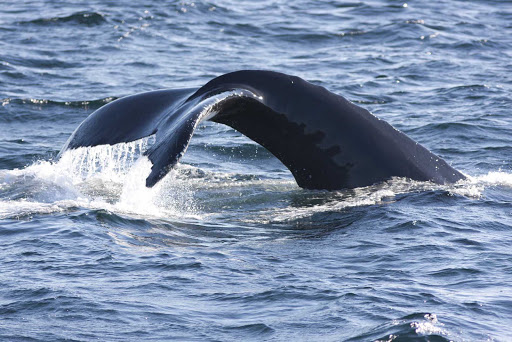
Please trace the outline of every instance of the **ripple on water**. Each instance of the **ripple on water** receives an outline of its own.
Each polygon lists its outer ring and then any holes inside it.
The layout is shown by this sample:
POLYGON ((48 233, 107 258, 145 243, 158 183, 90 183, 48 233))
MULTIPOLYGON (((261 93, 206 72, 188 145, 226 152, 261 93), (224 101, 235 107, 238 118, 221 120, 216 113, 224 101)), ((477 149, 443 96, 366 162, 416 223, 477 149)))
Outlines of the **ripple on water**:
POLYGON ((511 147, 510 14, 502 1, 391 2, 379 0, 351 2, 329 1, 198 2, 186 1, 137 3, 94 1, 87 3, 3 0, 0 41, 0 341, 96 340, 119 341, 219 340, 436 341, 510 340, 511 295, 510 234, 511 147), (184 161, 156 189, 146 190, 143 182, 151 166, 139 158, 140 144, 76 151, 57 162, 54 158, 71 133, 90 112, 118 97, 161 88, 196 87, 223 73, 241 69, 270 69, 298 75, 362 105, 446 159, 470 177, 459 184, 444 186, 398 179, 365 188, 335 192, 309 191, 298 188, 289 172, 266 151, 227 127, 206 123, 197 129, 184 161))

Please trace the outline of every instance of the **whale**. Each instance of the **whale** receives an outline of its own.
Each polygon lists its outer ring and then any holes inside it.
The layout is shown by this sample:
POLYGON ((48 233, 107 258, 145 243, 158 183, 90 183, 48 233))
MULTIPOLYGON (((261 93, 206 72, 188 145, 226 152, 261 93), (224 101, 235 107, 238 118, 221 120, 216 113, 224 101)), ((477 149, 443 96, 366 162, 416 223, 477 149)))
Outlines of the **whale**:
POLYGON ((112 145, 136 140, 154 135, 154 142, 144 153, 152 163, 152 168, 146 179, 146 187, 154 187, 182 158, 199 123, 208 120, 229 126, 264 147, 287 167, 301 188, 320 190, 340 190, 367 186, 397 177, 440 184, 450 184, 465 179, 464 175, 452 167, 444 160, 367 110, 332 92, 321 86, 313 84, 299 77, 273 71, 257 70, 242 70, 225 74, 214 78, 201 87, 193 88, 157 90, 123 97, 101 107, 88 116, 75 130, 62 148, 60 155, 68 150, 99 145, 112 145))

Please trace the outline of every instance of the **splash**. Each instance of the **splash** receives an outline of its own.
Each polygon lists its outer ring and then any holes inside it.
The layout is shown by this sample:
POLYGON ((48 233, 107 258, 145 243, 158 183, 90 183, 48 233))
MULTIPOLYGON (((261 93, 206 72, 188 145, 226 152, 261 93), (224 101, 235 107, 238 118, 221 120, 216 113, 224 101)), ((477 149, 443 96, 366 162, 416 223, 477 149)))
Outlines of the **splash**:
POLYGON ((151 169, 152 163, 142 154, 151 144, 154 137, 149 137, 135 142, 82 148, 66 151, 57 162, 47 161, 39 161, 21 170, 0 170, 0 191, 15 192, 14 200, 0 202, 0 218, 15 217, 64 211, 76 207, 105 210, 123 214, 158 217, 196 217, 193 202, 193 192, 188 189, 173 172, 155 187, 149 189, 145 185, 145 180, 151 169))
POLYGON ((415 330, 416 334, 425 336, 437 334, 438 335, 449 335, 448 331, 443 328, 444 324, 439 322, 437 318, 436 314, 424 314, 425 321, 415 321, 410 323, 410 327, 415 330))
POLYGON ((39 161, 23 169, 9 170, 0 170, 0 218, 17 217, 68 211, 78 208, 100 209, 131 216, 203 220, 229 217, 238 221, 263 223, 282 222, 309 217, 321 212, 338 212, 350 207, 377 205, 393 202, 398 195, 415 192, 444 191, 451 195, 462 196, 479 200, 487 187, 512 187, 512 174, 500 171, 492 172, 449 185, 441 185, 398 178, 371 186, 335 192, 301 190, 292 179, 270 179, 252 174, 230 173, 207 170, 180 163, 152 188, 145 187, 145 180, 153 165, 143 154, 154 141, 154 136, 133 142, 82 148, 65 151, 58 161, 39 161))

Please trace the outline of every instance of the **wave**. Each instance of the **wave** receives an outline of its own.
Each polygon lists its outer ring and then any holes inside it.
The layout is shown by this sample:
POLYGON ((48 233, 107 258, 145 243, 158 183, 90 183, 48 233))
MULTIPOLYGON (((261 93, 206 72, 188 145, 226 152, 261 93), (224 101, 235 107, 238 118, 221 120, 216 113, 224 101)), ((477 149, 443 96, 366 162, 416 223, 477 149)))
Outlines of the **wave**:
POLYGON ((349 341, 358 341, 363 340, 381 342, 386 342, 407 340, 424 341, 451 341, 455 334, 446 329, 444 324, 439 321, 436 314, 430 313, 415 313, 392 321, 379 326, 371 331, 346 340, 349 341))
POLYGON ((117 97, 107 97, 99 99, 92 100, 74 101, 57 101, 48 99, 26 98, 6 98, 0 99, 0 105, 5 106, 12 104, 25 105, 50 106, 61 106, 81 108, 98 108, 104 105, 117 99, 117 97))
POLYGON ((57 122, 58 125, 62 124, 62 120, 69 120, 76 126, 75 118, 82 119, 83 115, 83 111, 87 111, 94 110, 116 99, 113 97, 109 97, 98 99, 78 101, 59 101, 41 98, 7 98, 0 99, 0 110, 6 111, 10 115, 0 115, 0 123, 25 123, 31 121, 42 121, 46 124, 49 122, 57 122))
POLYGON ((22 24, 31 24, 45 26, 50 25, 61 24, 65 24, 69 23, 88 26, 93 26, 100 25, 106 22, 105 16, 102 14, 97 12, 81 11, 65 16, 59 16, 47 18, 39 18, 34 20, 19 22, 22 24))

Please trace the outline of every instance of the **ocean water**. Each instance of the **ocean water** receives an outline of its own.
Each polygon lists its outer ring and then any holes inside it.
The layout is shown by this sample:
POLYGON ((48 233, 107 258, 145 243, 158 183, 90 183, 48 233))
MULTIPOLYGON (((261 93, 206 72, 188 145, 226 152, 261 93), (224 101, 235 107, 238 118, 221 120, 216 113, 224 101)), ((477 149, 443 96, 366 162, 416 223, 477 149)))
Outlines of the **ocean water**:
POLYGON ((269 1, 88 1, 3 1, 0 15, 0 341, 511 341, 512 333, 512 2, 508 1, 269 1), (392 124, 469 176, 467 181, 447 186, 397 179, 363 188, 331 192, 299 189, 289 171, 265 149, 226 126, 209 122, 201 123, 181 164, 151 190, 143 185, 152 164, 140 156, 152 140, 74 150, 57 159, 57 154, 75 128, 95 109, 121 96, 163 88, 199 87, 217 75, 241 69, 268 69, 296 75, 338 93, 392 124))

